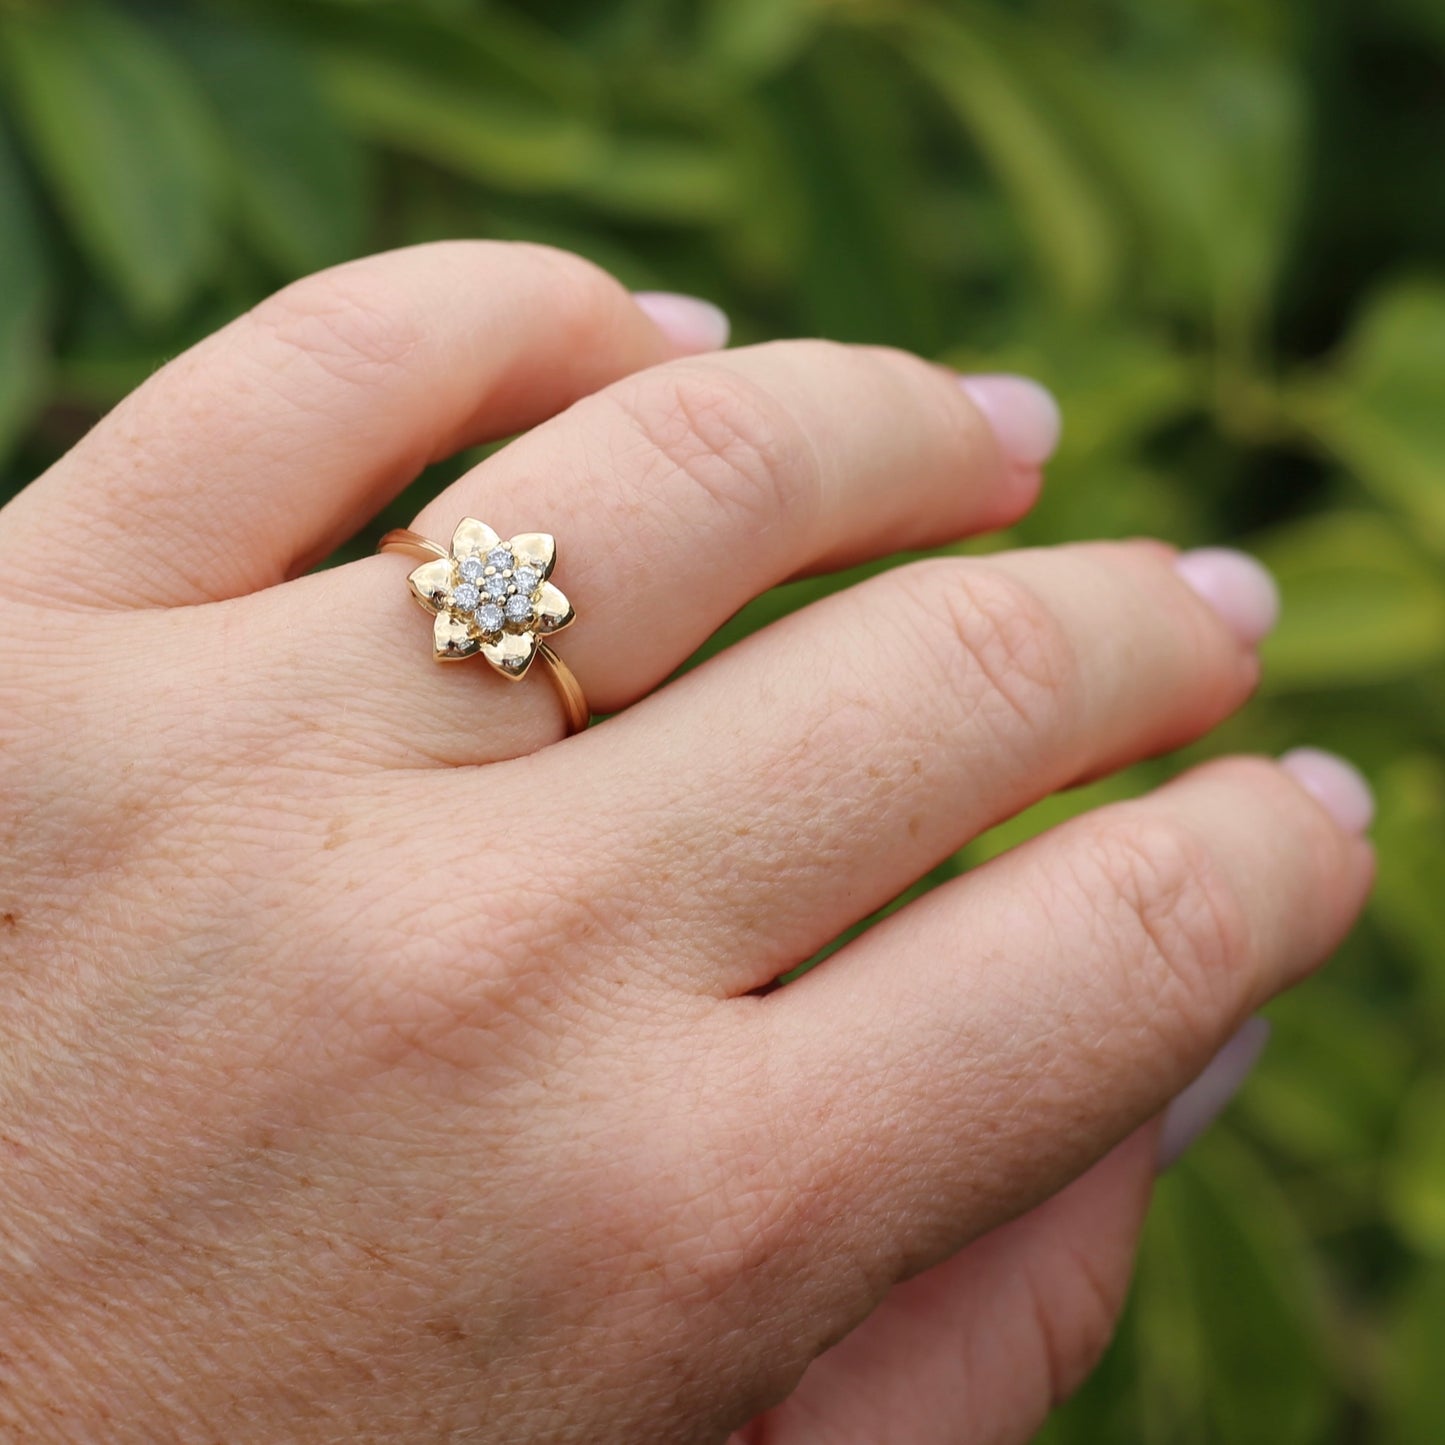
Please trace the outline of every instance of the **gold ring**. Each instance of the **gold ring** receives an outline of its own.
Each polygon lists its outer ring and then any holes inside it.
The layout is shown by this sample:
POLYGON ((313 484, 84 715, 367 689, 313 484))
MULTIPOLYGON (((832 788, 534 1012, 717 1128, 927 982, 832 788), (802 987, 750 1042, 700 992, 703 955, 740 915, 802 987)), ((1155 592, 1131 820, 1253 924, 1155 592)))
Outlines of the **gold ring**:
POLYGON ((406 528, 390 531, 379 541, 378 552, 398 552, 427 559, 408 575, 412 595, 434 618, 434 658, 448 663, 481 654, 495 670, 513 681, 522 678, 538 655, 546 665, 564 708, 569 734, 583 730, 591 719, 584 692, 571 670, 539 635, 560 631, 576 618, 570 602, 549 579, 556 560, 555 539, 547 533, 523 533, 504 541, 492 528, 473 518, 463 518, 453 533, 450 550, 406 528))

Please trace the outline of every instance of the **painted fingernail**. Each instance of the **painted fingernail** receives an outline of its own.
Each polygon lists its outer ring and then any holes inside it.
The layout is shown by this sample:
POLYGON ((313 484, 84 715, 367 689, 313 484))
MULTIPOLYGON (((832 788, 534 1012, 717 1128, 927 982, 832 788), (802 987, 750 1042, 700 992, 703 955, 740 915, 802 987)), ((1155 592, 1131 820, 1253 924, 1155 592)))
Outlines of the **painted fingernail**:
POLYGON ((726 346, 730 333, 730 322, 725 312, 711 302, 681 293, 649 291, 634 293, 634 300, 638 306, 679 350, 690 353, 721 349, 726 346))
POLYGON ((1291 750, 1280 758, 1281 767, 1288 773, 1328 811, 1342 829, 1352 834, 1363 835, 1374 819, 1375 805, 1372 789, 1362 774, 1348 761, 1330 752, 1307 747, 1291 750))
POLYGON ((1236 550, 1223 548, 1204 548, 1183 553, 1175 561, 1176 571, 1186 583, 1217 612, 1243 644, 1254 647, 1271 632, 1278 621, 1280 606, 1278 587, 1269 571, 1254 558, 1236 550))
POLYGON ((960 385, 991 426, 999 446, 1012 463, 1020 466, 1037 467, 1048 461, 1058 447, 1062 426, 1061 410, 1052 393, 1033 379, 1009 374, 972 374, 959 377, 960 385))
POLYGON ((1217 1119, 1237 1093, 1257 1063, 1268 1041, 1270 1030, 1268 1022, 1260 1018, 1250 1018, 1215 1056, 1196 1079, 1175 1098, 1166 1110, 1158 1144, 1157 1167, 1161 1173, 1170 1168, 1217 1119))

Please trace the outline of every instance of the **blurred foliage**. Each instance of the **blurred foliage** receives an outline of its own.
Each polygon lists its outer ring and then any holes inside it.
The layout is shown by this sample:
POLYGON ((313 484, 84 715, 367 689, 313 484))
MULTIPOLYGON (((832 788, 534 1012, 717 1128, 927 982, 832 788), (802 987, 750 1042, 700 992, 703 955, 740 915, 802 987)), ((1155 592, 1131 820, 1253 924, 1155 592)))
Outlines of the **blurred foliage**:
MULTIPOLYGON (((1271 1010, 1277 1033, 1261 1070, 1229 1118, 1161 1185, 1120 1341, 1094 1380, 1046 1431, 1050 1442, 1265 1445, 1445 1440, 1445 757, 1445 189, 1435 183, 1445 122, 1445 10, 1437 0, 956 0, 517 0, 274 0, 144 5, 108 0, 0 0, 0 448, 7 492, 35 474, 159 362, 289 277, 370 250, 446 235, 543 238, 591 255, 631 284, 697 291, 728 306, 740 341, 796 332, 895 343, 963 365, 1037 373, 1062 398, 1069 431, 1039 509, 1007 542, 1150 532, 1183 544, 1242 540, 1276 568, 1287 601, 1261 697, 1187 757, 1316 742, 1360 759, 1379 786, 1381 882, 1369 919, 1329 972, 1271 1010)), ((940 869, 935 879, 1087 804, 1157 782, 1178 758, 1049 802, 940 869)), ((831 587, 836 578, 771 593, 728 624, 713 648, 831 587)), ((419 498, 415 489, 389 515, 404 521, 419 498)))

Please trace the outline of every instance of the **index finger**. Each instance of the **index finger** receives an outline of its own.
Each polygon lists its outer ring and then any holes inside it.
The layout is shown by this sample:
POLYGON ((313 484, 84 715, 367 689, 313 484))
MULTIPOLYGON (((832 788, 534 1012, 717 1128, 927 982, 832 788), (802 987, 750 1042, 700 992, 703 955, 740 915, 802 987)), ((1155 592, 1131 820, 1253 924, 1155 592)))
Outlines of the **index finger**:
POLYGON ((715 336, 679 325, 678 297, 651 306, 685 344, 672 340, 615 279, 580 257, 535 244, 450 240, 367 257, 300 280, 263 302, 170 363, 128 397, 5 511, 0 550, 10 576, 45 575, 47 597, 94 605, 178 605, 245 595, 293 575, 332 550, 429 464, 465 447, 533 425, 624 374, 724 339, 720 313, 714 313, 715 336), (55 539, 83 538, 87 566, 56 577, 53 560, 55 539))

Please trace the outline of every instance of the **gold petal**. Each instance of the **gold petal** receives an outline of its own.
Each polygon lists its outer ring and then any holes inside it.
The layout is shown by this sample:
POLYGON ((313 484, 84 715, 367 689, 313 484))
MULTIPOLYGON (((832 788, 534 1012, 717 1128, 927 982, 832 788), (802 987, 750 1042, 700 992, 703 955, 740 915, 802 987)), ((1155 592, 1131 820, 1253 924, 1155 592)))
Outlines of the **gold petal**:
POLYGON ((453 564, 450 559, 438 559, 420 565, 409 574, 408 580, 413 594, 420 603, 434 614, 447 606, 454 578, 453 564))
POLYGON ((510 545, 516 555, 530 563, 540 571, 543 577, 549 576, 555 564, 555 540, 551 534, 541 533, 523 533, 510 538, 510 545))
POLYGON ((534 605, 535 626, 538 633, 553 633, 569 625, 575 618, 575 613, 569 601, 559 588, 549 582, 543 582, 534 605))
POLYGON ((481 654, 502 674, 513 679, 522 677, 530 665, 537 649, 537 637, 533 631, 512 634, 504 633, 493 642, 481 643, 481 654))
POLYGON ((454 531, 451 543, 451 557, 458 561, 469 556, 483 555, 500 541, 498 534, 484 523, 472 518, 463 518, 454 531))
POLYGON ((437 660, 446 661, 461 660, 476 654, 482 647, 480 640, 474 635, 466 622, 444 611, 436 616, 434 627, 434 655, 437 660))

